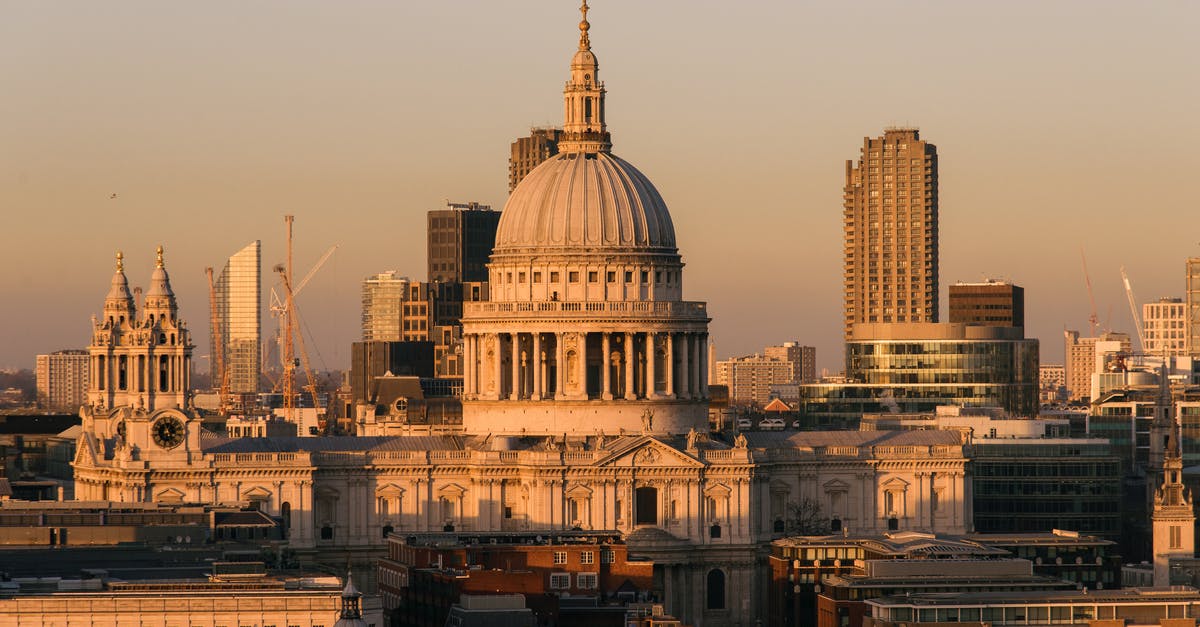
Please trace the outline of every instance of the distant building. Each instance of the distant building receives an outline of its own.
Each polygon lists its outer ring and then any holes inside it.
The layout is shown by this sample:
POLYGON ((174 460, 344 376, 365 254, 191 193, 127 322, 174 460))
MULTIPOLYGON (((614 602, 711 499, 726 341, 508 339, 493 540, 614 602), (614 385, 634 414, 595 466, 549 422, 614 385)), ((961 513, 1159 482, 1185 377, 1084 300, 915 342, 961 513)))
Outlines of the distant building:
POLYGON ((718 385, 728 386, 730 401, 736 404, 753 404, 760 407, 769 403, 772 386, 789 383, 795 379, 794 362, 757 355, 746 356, 717 361, 716 381, 718 385))
POLYGON ((519 138, 511 144, 511 152, 509 162, 509 192, 511 193, 529 172, 549 158, 558 154, 558 143, 563 135, 563 130, 558 128, 532 128, 529 136, 519 138))
POLYGON ((789 341, 777 346, 764 347, 763 356, 767 358, 790 362, 793 364, 793 381, 800 383, 809 383, 816 380, 816 348, 811 346, 805 346, 793 341, 789 341))
POLYGON ((50 354, 36 355, 36 382, 38 407, 42 409, 65 411, 76 411, 86 402, 89 377, 89 358, 86 349, 58 351, 50 354))
POLYGON ((433 344, 430 342, 398 342, 364 341, 353 343, 351 349, 350 385, 352 402, 364 402, 369 396, 372 383, 375 378, 390 374, 396 376, 434 377, 433 344))
POLYGON ((1045 405, 1061 403, 1067 400, 1065 365, 1041 364, 1039 368, 1039 388, 1040 404, 1045 405))
POLYGON ((1161 356, 1165 354, 1169 356, 1188 356, 1187 339, 1187 322, 1186 307, 1182 299, 1165 297, 1154 303, 1145 303, 1142 307, 1143 337, 1144 341, 1143 352, 1148 355, 1161 356))
POLYGON ((1069 402, 1086 402, 1094 399, 1096 395, 1092 387, 1093 375, 1103 372, 1108 365, 1113 365, 1115 359, 1123 355, 1128 355, 1133 351, 1129 334, 1118 332, 1106 332, 1095 338, 1081 338, 1079 331, 1064 331, 1064 340, 1065 376, 1069 402))
MULTIPOLYGON (((1190 625, 1195 622, 1195 606, 1200 603, 1200 592, 1193 588, 1183 587, 1171 589, 1139 588, 1124 590, 1096 590, 1085 588, 1077 590, 941 593, 920 593, 887 596, 866 600, 867 614, 863 619, 862 627, 887 627, 979 624, 990 625, 1012 625, 1019 616, 1021 625, 1129 625, 1170 627, 1181 624, 1190 625)), ((826 623, 819 623, 817 627, 826 627, 826 623)))
POLYGON ((1015 327, 1024 327, 1024 288, 1006 281, 989 280, 981 283, 957 283, 949 287, 949 322, 988 326, 1015 327))
POLYGON ((851 338, 854 324, 861 323, 938 323, 939 292, 938 249, 938 159, 936 146, 921 139, 917 128, 888 128, 882 137, 864 139, 858 162, 846 161, 844 195, 844 329, 846 340, 851 338))
MULTIPOLYGON (((257 239, 229 257, 214 285, 216 305, 220 336, 211 335, 212 355, 221 350, 228 378, 229 391, 235 394, 254 394, 258 393, 261 363, 261 244, 257 239)), ((214 357, 211 361, 211 379, 213 388, 220 388, 224 373, 217 372, 218 360, 214 357)))
POLYGON ((486 265, 491 254, 501 213, 477 202, 459 203, 447 202, 447 208, 428 211, 428 278, 429 282, 452 283, 483 282, 488 280, 486 265))
POLYGON ((1194 357, 1200 357, 1200 257, 1192 257, 1187 259, 1185 266, 1185 291, 1187 352, 1194 357))
POLYGON ((401 331, 402 307, 408 296, 409 278, 400 276, 394 271, 388 271, 367 277, 362 283, 362 340, 367 341, 383 341, 394 342, 401 341, 403 335, 401 331))

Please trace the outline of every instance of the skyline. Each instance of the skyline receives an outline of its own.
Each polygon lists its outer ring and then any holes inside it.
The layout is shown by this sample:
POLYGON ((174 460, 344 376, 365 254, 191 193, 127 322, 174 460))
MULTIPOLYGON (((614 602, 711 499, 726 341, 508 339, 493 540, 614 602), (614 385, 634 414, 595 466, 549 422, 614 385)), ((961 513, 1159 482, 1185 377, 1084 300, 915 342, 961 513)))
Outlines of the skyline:
MULTIPOLYGON (((895 124, 912 124, 940 150, 942 312, 954 281, 1005 277, 1026 288, 1030 337, 1040 338, 1044 363, 1061 363, 1062 326, 1086 331, 1089 305, 1078 253, 1085 246, 1101 322, 1132 333, 1118 267, 1127 267, 1140 303, 1183 294, 1183 259, 1200 254, 1188 225, 1186 177, 1196 166, 1200 126, 1187 110, 1198 94, 1186 31, 1200 10, 1185 4, 1156 14, 1114 3, 988 6, 871 4, 873 12, 852 23, 853 6, 799 7, 766 3, 736 9, 716 3, 650 5, 618 1, 592 5, 593 45, 610 92, 609 118, 615 149, 654 179, 671 210, 687 272, 686 298, 709 301, 719 358, 792 339, 818 347, 818 366, 837 371, 841 353, 841 192, 844 161, 857 158, 862 139, 895 124), (837 51, 837 43, 874 38, 880 49, 837 51), (846 78, 876 63, 887 65, 877 81, 846 78), (1007 26, 1019 26, 1005 48, 997 39, 1007 26), (963 27, 986 16, 986 34, 963 27), (910 67, 895 49, 914 46, 910 67), (901 70, 918 65, 928 72, 911 78, 901 70), (1143 123, 1112 126, 1113 118, 1143 123)), ((8 330, 0 367, 32 367, 33 355, 86 344, 89 317, 100 310, 116 249, 124 250, 131 285, 148 287, 154 246, 162 243, 183 316, 199 339, 208 336, 203 267, 216 266, 251 239, 263 239, 265 269, 282 259, 283 213, 296 213, 296 272, 304 273, 331 244, 342 244, 297 305, 317 340, 314 363, 343 368, 359 331, 359 285, 370 274, 391 269, 424 280, 425 213, 448 199, 504 206, 508 145, 534 125, 561 124, 560 91, 574 34, 559 27, 578 10, 573 2, 539 2, 536 18, 504 21, 504 7, 383 6, 288 3, 285 16, 265 8, 218 5, 165 7, 148 4, 18 6, 0 30, 0 75, 16 97, 1 104, 0 167, 9 182, 0 191, 10 225, 0 240, 15 260, 0 271, 15 306, 4 308, 0 321, 8 330), (160 29, 120 32, 141 18, 160 29), (463 34, 447 49, 438 46, 444 33, 463 34)))

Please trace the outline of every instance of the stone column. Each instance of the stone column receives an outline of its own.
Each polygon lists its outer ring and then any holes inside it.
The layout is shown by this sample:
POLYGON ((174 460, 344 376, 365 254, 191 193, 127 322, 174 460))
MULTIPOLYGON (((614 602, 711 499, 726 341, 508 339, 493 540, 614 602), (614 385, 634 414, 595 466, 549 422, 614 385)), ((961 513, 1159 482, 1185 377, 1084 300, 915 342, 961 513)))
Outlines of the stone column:
POLYGON ((674 383, 674 374, 675 370, 674 363, 674 355, 675 333, 668 332, 666 335, 666 358, 665 363, 666 373, 666 381, 665 396, 668 398, 676 398, 674 383))
POLYGON ((543 383, 541 333, 536 332, 532 334, 532 351, 533 355, 531 362, 533 371, 532 378, 533 383, 530 398, 533 400, 541 400, 543 393, 543 383))
POLYGON ((563 399, 565 396, 565 387, 566 377, 564 339, 565 334, 561 332, 556 332, 555 337, 556 346, 555 349, 556 382, 555 399, 563 399))
POLYGON ((679 379, 680 377, 680 390, 679 397, 682 399, 690 399, 691 397, 689 366, 689 362, 691 355, 691 333, 681 333, 680 368, 679 379))
POLYGON ((578 333, 579 339, 579 349, 578 380, 580 388, 579 397, 584 399, 588 399, 587 378, 587 356, 588 351, 587 332, 578 333))
POLYGON ((611 373, 612 366, 611 361, 611 335, 608 331, 601 334, 602 340, 602 356, 601 360, 602 368, 602 400, 613 400, 611 373))
POLYGON ((691 366, 689 371, 691 376, 690 386, 690 393, 692 398, 701 398, 701 380, 700 375, 702 367, 700 334, 691 334, 691 366))
POLYGON ((709 368, 710 352, 711 348, 708 341, 708 333, 699 334, 699 340, 701 344, 700 361, 698 365, 701 370, 699 394, 701 398, 709 398, 709 378, 711 375, 709 368))
POLYGON ((645 376, 646 380, 645 391, 646 398, 651 399, 657 398, 656 379, 656 357, 655 346, 657 333, 649 331, 646 335, 646 365, 645 376))
POLYGON ((497 333, 492 336, 495 345, 494 352, 493 375, 493 381, 495 392, 495 400, 503 399, 502 373, 503 339, 502 334, 497 333))
POLYGON ((471 338, 468 334, 462 334, 463 360, 463 395, 464 399, 469 399, 472 393, 472 361, 471 338))
POLYGON ((636 400, 636 394, 634 376, 634 365, 635 361, 634 344, 634 334, 630 332, 626 332, 624 337, 625 347, 624 353, 625 365, 625 391, 624 398, 627 400, 636 400))
POLYGON ((512 364, 511 371, 510 392, 511 390, 510 400, 519 400, 521 393, 521 366, 520 337, 520 333, 511 333, 511 360, 512 364))

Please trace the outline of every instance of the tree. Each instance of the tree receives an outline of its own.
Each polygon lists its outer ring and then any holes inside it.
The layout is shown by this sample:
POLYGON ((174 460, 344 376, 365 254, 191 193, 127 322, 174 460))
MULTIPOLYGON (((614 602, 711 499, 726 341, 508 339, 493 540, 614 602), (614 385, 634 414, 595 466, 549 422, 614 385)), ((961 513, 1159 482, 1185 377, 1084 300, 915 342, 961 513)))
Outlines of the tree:
POLYGON ((828 535, 831 531, 831 523, 830 518, 824 515, 821 505, 817 500, 807 497, 802 497, 799 501, 788 504, 785 522, 785 528, 788 533, 800 535, 828 535))

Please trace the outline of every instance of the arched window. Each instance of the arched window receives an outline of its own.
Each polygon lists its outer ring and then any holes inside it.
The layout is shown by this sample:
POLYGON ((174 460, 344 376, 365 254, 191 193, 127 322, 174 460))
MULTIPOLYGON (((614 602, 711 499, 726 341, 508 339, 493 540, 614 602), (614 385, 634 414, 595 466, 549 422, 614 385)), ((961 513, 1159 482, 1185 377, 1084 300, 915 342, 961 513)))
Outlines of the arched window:
POLYGON ((635 524, 640 525, 656 525, 658 520, 657 514, 658 496, 658 492, 656 488, 652 487, 638 487, 635 492, 635 524))
POLYGON ((716 539, 721 538, 722 531, 721 530, 721 526, 718 524, 713 524, 710 528, 710 538, 716 539))
POLYGON ((706 578, 706 609, 713 610, 720 610, 726 608, 725 573, 719 569, 714 569, 709 571, 706 578))

